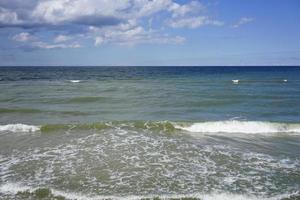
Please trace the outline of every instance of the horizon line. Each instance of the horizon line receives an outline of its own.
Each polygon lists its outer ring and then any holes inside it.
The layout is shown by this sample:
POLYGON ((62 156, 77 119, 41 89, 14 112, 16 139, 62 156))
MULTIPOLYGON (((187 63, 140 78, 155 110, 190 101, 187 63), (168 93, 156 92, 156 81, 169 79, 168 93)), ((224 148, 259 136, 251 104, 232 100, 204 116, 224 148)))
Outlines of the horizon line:
POLYGON ((300 65, 0 65, 0 67, 300 67, 300 65))

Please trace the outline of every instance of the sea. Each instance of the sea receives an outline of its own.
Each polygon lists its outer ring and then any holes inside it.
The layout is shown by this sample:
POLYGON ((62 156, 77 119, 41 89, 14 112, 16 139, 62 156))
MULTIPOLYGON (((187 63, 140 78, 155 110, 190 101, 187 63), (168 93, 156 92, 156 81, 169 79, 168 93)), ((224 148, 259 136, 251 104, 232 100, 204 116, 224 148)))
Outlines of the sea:
POLYGON ((39 199, 58 200, 137 200, 141 199, 224 200, 293 200, 300 199, 300 67, 283 66, 277 67, 268 66, 244 67, 146 67, 142 66, 128 67, 92 67, 88 66, 74 67, 24 67, 0 67, 0 199, 7 200, 39 199))

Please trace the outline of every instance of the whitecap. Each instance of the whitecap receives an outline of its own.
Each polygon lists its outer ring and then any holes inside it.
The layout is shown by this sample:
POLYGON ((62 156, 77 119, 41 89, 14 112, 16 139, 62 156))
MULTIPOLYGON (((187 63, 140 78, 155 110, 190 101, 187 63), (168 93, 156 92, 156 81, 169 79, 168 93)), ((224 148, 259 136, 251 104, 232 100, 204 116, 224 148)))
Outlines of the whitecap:
POLYGON ((273 122, 253 121, 238 121, 233 120, 229 121, 218 121, 206 122, 194 123, 190 125, 181 125, 175 124, 175 128, 195 133, 235 133, 256 134, 273 133, 277 134, 282 133, 288 133, 293 134, 300 133, 300 124, 277 123, 273 122))
POLYGON ((38 126, 22 124, 8 124, 6 125, 0 125, 0 131, 18 132, 35 132, 40 130, 40 127, 38 126))
POLYGON ((82 81, 80 80, 70 80, 71 83, 80 83, 82 81))
POLYGON ((238 84, 239 82, 239 80, 237 79, 233 80, 232 79, 233 84, 238 84))
POLYGON ((0 186, 0 193, 11 194, 17 194, 19 192, 24 192, 28 191, 32 192, 34 189, 30 187, 26 186, 16 183, 7 183, 0 186))

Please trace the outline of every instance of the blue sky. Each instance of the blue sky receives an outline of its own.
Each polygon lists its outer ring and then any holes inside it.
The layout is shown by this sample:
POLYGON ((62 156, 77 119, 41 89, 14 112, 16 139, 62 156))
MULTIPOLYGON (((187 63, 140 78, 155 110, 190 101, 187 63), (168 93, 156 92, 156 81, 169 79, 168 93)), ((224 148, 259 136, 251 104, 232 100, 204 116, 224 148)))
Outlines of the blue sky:
POLYGON ((97 66, 102 65, 195 65, 199 66, 218 65, 300 65, 300 0, 294 0, 25 0, 0 0, 0 65, 6 66, 15 65, 93 65, 97 66))

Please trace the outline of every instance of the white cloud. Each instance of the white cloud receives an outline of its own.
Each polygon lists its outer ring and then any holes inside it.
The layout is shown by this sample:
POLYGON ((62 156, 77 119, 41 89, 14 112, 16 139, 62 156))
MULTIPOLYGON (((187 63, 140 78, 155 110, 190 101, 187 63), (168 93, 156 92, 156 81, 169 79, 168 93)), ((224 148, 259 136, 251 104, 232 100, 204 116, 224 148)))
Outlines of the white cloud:
MULTIPOLYGON (((163 26, 167 23, 167 27, 176 28, 197 28, 206 25, 214 25, 219 26, 223 24, 222 22, 212 19, 204 12, 205 8, 199 1, 193 0, 183 3, 178 3, 173 0, 29 0, 29 5, 27 6, 19 0, 6 0, 0 4, 0 25, 9 27, 11 26, 23 28, 32 29, 43 27, 36 35, 40 34, 47 29, 54 30, 59 33, 55 38, 51 38, 54 44, 40 43, 34 46, 53 48, 68 48, 71 44, 62 44, 77 40, 79 34, 84 35, 84 40, 93 40, 95 46, 99 46, 105 43, 110 43, 124 45, 130 45, 144 43, 172 43, 177 44, 185 42, 185 38, 180 36, 164 34, 169 31, 163 26), (22 3, 23 6, 15 6, 22 3)), ((16 41, 21 41, 22 39, 16 37, 16 41)))
POLYGON ((28 42, 32 37, 29 33, 25 32, 21 32, 23 33, 20 33, 12 37, 13 40, 19 42, 28 42))
POLYGON ((253 19, 255 18, 243 17, 237 22, 237 23, 232 26, 233 28, 237 28, 241 26, 242 25, 250 23, 255 20, 253 19))
POLYGON ((78 0, 74 1, 64 0, 47 0, 43 1, 40 1, 33 12, 34 18, 46 22, 53 24, 57 24, 62 23, 68 21, 73 21, 81 17, 90 16, 116 16, 118 10, 126 8, 128 5, 128 1, 124 0, 123 1, 119 0, 109 0, 111 1, 103 0, 78 0))
POLYGON ((95 38, 94 46, 95 44, 95 46, 99 46, 104 42, 103 38, 98 36, 98 37, 95 38))
POLYGON ((38 41, 40 42, 38 42, 33 42, 31 45, 31 47, 35 48, 46 49, 50 49, 63 48, 61 49, 70 48, 79 48, 82 46, 76 43, 72 44, 50 44, 43 42, 38 41))
POLYGON ((172 15, 173 18, 179 17, 182 17, 188 14, 194 13, 194 14, 198 12, 203 9, 204 9, 204 6, 198 1, 191 1, 191 2, 187 4, 181 5, 177 3, 173 3, 169 8, 169 12, 170 10, 173 14, 172 15))
POLYGON ((94 45, 99 46, 105 43, 130 46, 137 44, 151 44, 155 43, 166 44, 181 44, 185 42, 185 38, 178 36, 170 36, 167 34, 162 34, 156 30, 146 30, 141 26, 139 26, 133 22, 129 24, 122 24, 116 27, 105 28, 105 29, 101 28, 91 27, 90 29, 93 33, 91 34, 95 35, 94 40, 95 40, 94 45))
POLYGON ((139 25, 134 21, 133 20, 130 24, 124 25, 120 25, 120 29, 117 28, 105 33, 105 36, 109 38, 109 40, 113 42, 114 43, 118 43, 122 45, 131 45, 143 43, 173 43, 173 41, 175 41, 172 36, 166 35, 161 34, 160 31, 154 30, 151 28, 150 30, 146 30, 146 29, 139 25))
POLYGON ((205 10, 205 7, 198 1, 192 1, 190 2, 182 5, 175 3, 174 3, 169 7, 169 11, 172 12, 172 19, 166 20, 167 25, 170 27, 175 28, 192 28, 192 29, 200 27, 205 25, 209 25, 222 26, 223 22, 216 20, 211 19, 207 16, 200 13, 205 10))
POLYGON ((133 9, 138 11, 137 16, 139 17, 143 17, 148 16, 153 14, 164 10, 173 4, 172 0, 156 0, 152 1, 146 0, 134 0, 133 3, 134 7, 135 8, 133 9))
POLYGON ((197 28, 204 25, 211 25, 220 26, 224 23, 216 20, 210 20, 208 17, 204 16, 199 16, 197 17, 191 17, 176 19, 178 18, 170 20, 167 22, 170 27, 177 28, 185 28, 183 27, 192 28, 197 28))
POLYGON ((16 12, 13 12, 11 11, 0 7, 0 24, 16 24, 20 23, 20 19, 19 21, 18 16, 16 12))
POLYGON ((54 40, 54 44, 49 43, 41 41, 39 41, 39 38, 35 37, 30 34, 26 32, 22 32, 12 37, 11 39, 15 41, 23 43, 23 46, 27 48, 49 49, 62 48, 80 48, 81 46, 80 44, 76 43, 69 44, 65 43, 61 43, 70 39, 70 37, 61 35, 57 36, 54 40))

